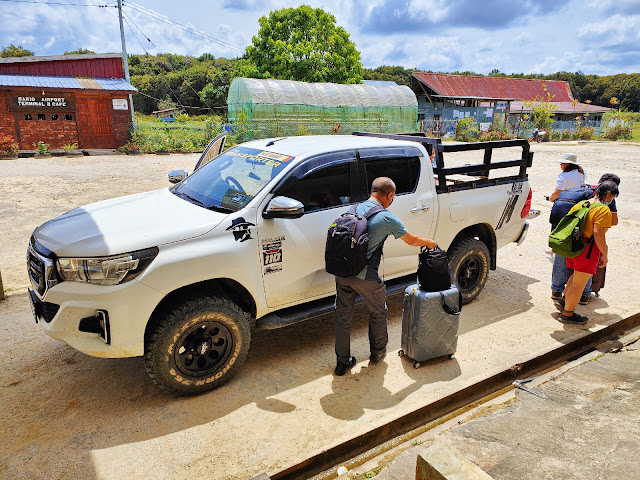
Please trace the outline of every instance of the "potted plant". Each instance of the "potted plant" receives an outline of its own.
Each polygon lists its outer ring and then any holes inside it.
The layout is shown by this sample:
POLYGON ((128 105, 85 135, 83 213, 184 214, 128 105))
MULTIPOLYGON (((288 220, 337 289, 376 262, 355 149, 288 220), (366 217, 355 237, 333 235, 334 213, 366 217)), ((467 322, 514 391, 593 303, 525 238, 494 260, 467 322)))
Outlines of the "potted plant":
POLYGON ((78 146, 77 141, 76 143, 70 144, 66 144, 62 146, 63 150, 64 150, 67 157, 72 157, 83 156, 82 152, 78 150, 78 146))
POLYGON ((124 152, 128 155, 137 155, 141 153, 140 148, 138 144, 134 142, 129 142, 129 143, 125 145, 125 147, 124 152))
POLYGON ((49 145, 44 143, 43 141, 39 141, 33 145, 36 147, 37 152, 34 157, 35 158, 47 158, 51 156, 51 154, 49 150, 49 145))
POLYGON ((4 135, 0 134, 0 159, 18 159, 19 146, 12 137, 8 135, 4 135))

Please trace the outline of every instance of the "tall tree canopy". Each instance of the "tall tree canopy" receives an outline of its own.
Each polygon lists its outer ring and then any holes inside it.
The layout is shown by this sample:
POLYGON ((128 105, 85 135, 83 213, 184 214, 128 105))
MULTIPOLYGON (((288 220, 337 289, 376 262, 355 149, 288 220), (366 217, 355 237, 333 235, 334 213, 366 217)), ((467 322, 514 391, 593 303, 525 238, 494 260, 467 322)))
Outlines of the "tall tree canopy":
POLYGON ((64 55, 83 54, 95 54, 96 52, 94 51, 82 48, 79 48, 79 49, 72 51, 68 51, 64 52, 64 55))
POLYGON ((15 46, 13 43, 8 46, 4 47, 0 50, 0 58, 15 57, 30 56, 34 56, 34 52, 23 48, 22 46, 15 46))
POLYGON ((268 17, 263 16, 259 19, 260 29, 257 36, 252 37, 252 45, 247 47, 245 57, 249 64, 243 71, 262 78, 271 78, 313 82, 361 83, 363 72, 360 55, 345 29, 337 25, 335 17, 320 8, 314 9, 306 5, 295 8, 284 8, 270 12, 268 17))

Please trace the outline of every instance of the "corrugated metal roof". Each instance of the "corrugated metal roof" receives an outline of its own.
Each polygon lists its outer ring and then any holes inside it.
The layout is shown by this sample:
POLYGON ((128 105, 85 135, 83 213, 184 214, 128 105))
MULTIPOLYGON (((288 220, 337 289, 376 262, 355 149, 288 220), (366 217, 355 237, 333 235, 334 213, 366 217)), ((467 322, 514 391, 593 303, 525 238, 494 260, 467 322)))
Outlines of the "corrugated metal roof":
POLYGON ((100 90, 123 91, 138 92, 135 88, 123 79, 111 78, 102 78, 62 76, 26 75, 0 74, 0 86, 9 87, 60 88, 58 89, 100 90))
POLYGON ((413 77, 427 86, 438 94, 443 96, 457 98, 468 98, 473 97, 487 99, 500 99, 511 98, 521 100, 547 99, 547 92, 553 96, 552 102, 571 102, 573 99, 568 82, 558 81, 496 77, 489 77, 454 75, 433 73, 413 72, 413 77))
MULTIPOLYGON (((602 113, 611 110, 610 108, 585 103, 561 102, 553 102, 556 107, 555 113, 577 114, 576 115, 587 113, 602 113)), ((530 107, 526 107, 522 101, 515 101, 511 103, 510 110, 511 113, 516 113, 521 111, 526 112, 532 111, 530 107)))
POLYGON ((122 53, 107 53, 105 54, 76 54, 52 56, 33 56, 0 58, 0 64, 5 63, 30 63, 39 62, 62 61, 89 60, 95 59, 118 58, 122 58, 122 53))

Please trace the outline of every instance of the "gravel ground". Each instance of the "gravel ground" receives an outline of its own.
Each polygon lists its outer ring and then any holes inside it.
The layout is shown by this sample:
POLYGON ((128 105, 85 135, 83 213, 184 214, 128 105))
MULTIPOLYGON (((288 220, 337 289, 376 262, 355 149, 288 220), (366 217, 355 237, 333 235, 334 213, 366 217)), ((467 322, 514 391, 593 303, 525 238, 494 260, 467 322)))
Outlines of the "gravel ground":
MULTIPOLYGON (((501 370, 640 311, 635 281, 640 266, 638 232, 640 209, 640 144, 572 142, 534 145, 534 166, 529 172, 534 193, 532 205, 543 213, 533 221, 524 246, 509 245, 498 252, 498 269, 491 272, 486 289, 462 312, 459 349, 453 361, 436 361, 417 370, 393 353, 377 366, 368 365, 367 317, 362 308, 357 309, 352 336, 352 352, 361 360, 346 377, 333 377, 333 335, 330 316, 273 331, 255 333, 245 367, 229 384, 207 394, 185 400, 162 394, 146 375, 141 359, 101 359, 89 357, 44 335, 33 322, 24 291, 27 285, 24 255, 31 232, 37 225, 76 206, 112 197, 168 186, 166 173, 173 168, 192 169, 198 155, 85 157, 78 159, 56 158, 45 160, 23 159, 0 162, 4 193, 0 201, 0 267, 5 288, 12 290, 0 307, 0 478, 73 478, 130 479, 195 477, 243 480, 264 471, 272 473, 474 383, 501 370), (559 167, 555 160, 568 151, 575 152, 594 182, 604 172, 616 172, 622 179, 619 207, 620 224, 606 236, 611 250, 606 289, 584 310, 592 319, 586 327, 560 324, 549 297, 550 257, 544 253, 550 206, 543 196, 552 193, 559 167)), ((400 348, 402 298, 389 299, 389 350, 400 348)))

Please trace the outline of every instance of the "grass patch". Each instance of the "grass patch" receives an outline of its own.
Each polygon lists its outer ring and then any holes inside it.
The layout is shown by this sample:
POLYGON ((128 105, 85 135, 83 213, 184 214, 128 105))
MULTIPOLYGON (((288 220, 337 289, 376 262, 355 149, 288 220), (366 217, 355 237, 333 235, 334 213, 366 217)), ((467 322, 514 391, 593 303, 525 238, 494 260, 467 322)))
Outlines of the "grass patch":
POLYGON ((380 465, 365 473, 364 474, 362 478, 367 479, 373 478, 378 475, 383 468, 383 465, 380 465))
POLYGON ((638 122, 634 124, 634 127, 632 131, 632 141, 635 141, 640 142, 640 122, 638 122))

